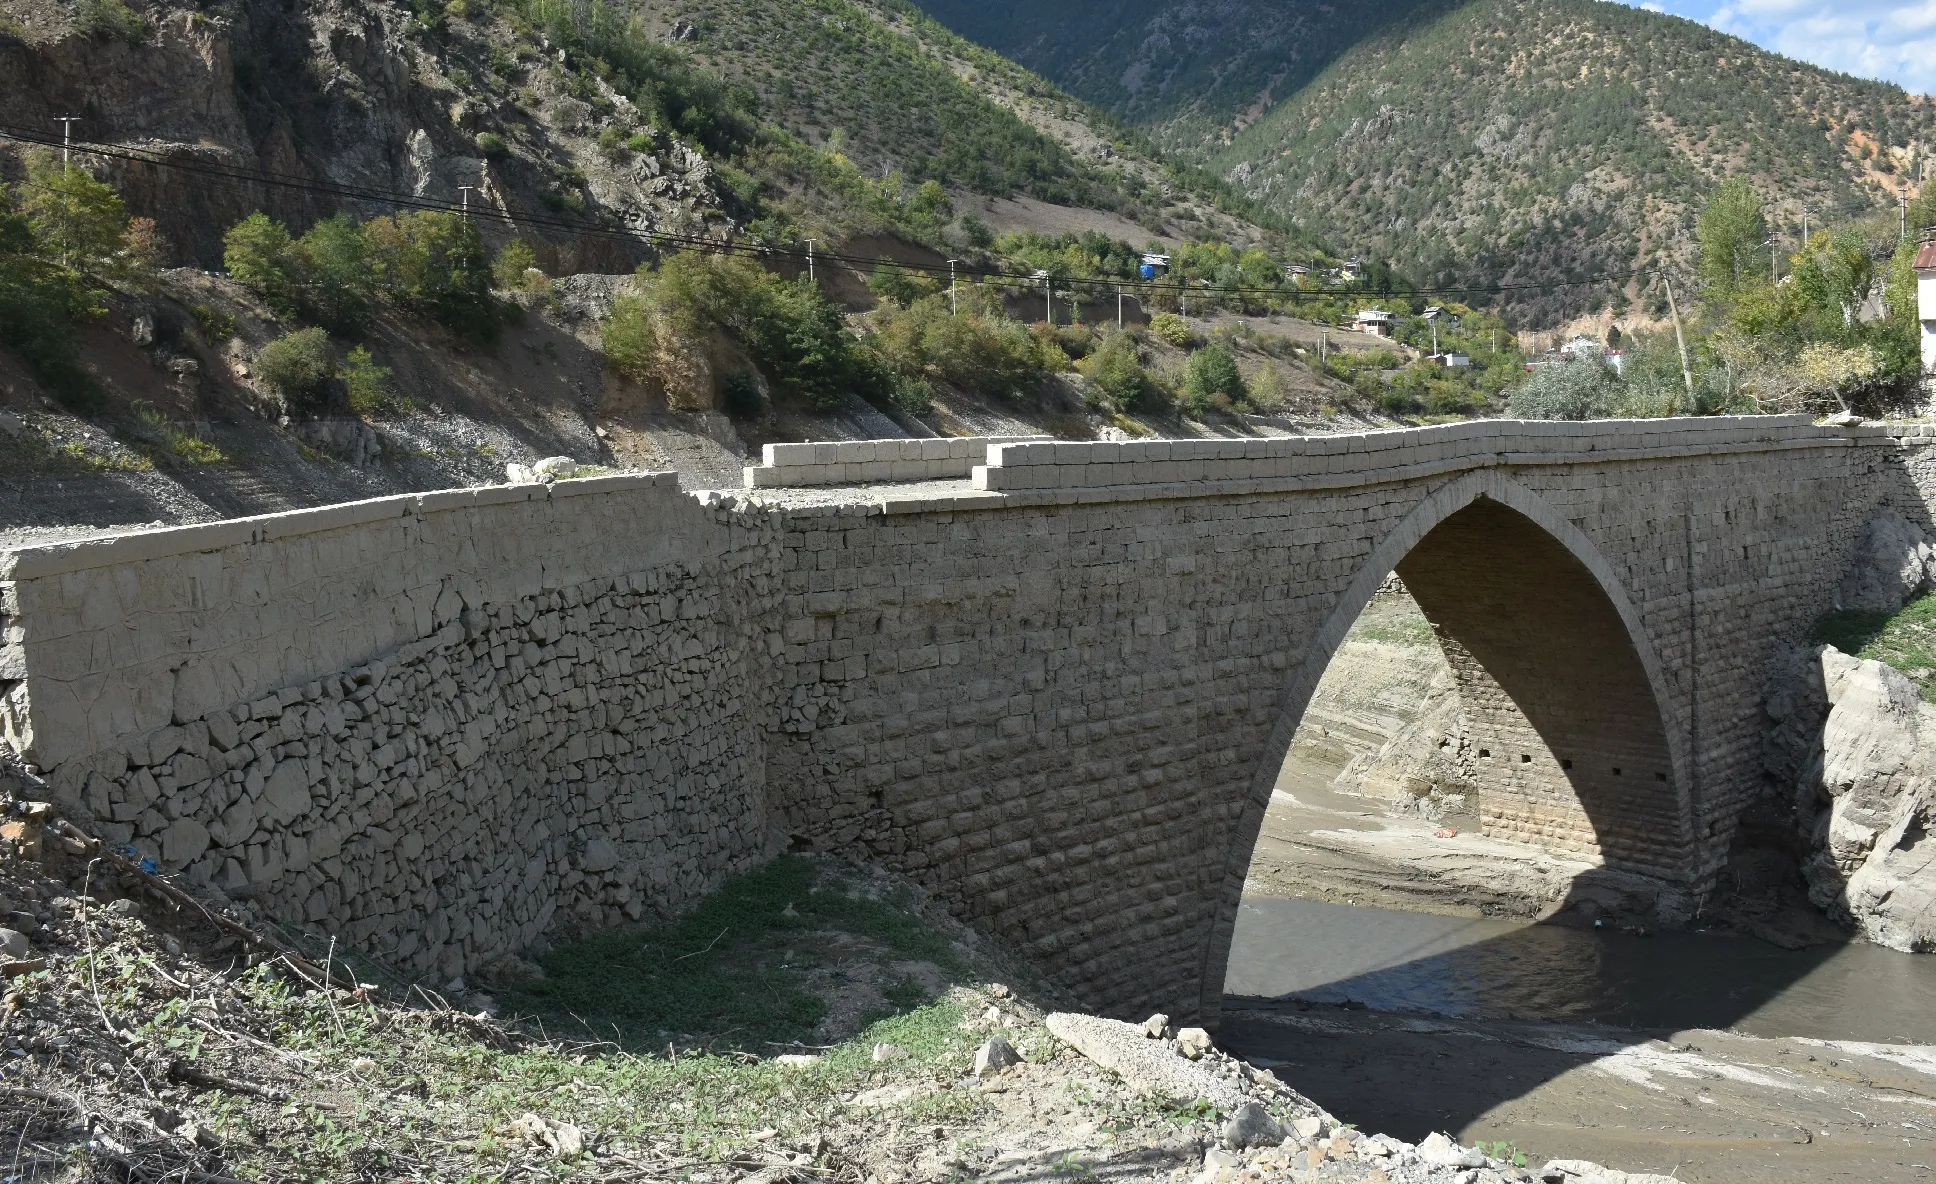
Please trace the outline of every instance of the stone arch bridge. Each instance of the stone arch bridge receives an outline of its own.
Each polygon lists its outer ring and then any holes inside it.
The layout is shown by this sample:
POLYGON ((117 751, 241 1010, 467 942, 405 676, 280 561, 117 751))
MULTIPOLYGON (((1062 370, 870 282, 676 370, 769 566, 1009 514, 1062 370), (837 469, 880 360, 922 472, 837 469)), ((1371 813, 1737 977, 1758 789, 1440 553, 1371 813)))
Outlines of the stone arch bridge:
POLYGON ((743 494, 683 494, 668 474, 436 493, 16 551, 0 559, 0 714, 10 745, 112 840, 149 848, 168 866, 422 973, 456 973, 561 934, 672 912, 728 874, 788 847, 845 851, 904 871, 1101 1010, 1215 1016, 1240 889, 1277 769, 1328 658, 1387 573, 1400 573, 1439 634, 1470 717, 1485 830, 1652 877, 1669 919, 1697 908, 1761 784, 1761 689, 1768 665, 1825 611, 1867 519, 1889 507, 1928 527, 1932 438, 1781 417, 1563 424, 1489 421, 1359 435, 1175 442, 889 441, 770 446, 743 494))

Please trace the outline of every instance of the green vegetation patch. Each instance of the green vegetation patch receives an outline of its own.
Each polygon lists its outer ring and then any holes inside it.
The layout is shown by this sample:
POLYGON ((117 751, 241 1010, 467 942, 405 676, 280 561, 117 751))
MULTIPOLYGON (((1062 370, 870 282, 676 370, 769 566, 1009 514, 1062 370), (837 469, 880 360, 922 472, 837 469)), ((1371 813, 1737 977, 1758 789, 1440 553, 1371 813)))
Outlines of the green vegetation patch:
MULTIPOLYGON (((771 1052, 774 1046, 806 1042, 829 1012, 825 997, 809 988, 815 971, 838 971, 842 956, 864 953, 873 961, 930 963, 952 978, 964 970, 948 940, 917 914, 913 901, 829 871, 825 863, 790 855, 732 881, 679 921, 648 932, 602 934, 540 959, 548 977, 505 994, 507 1005, 536 1014, 550 1031, 583 1031, 634 1049, 663 1049, 670 1040, 715 1048, 771 1052)), ((911 980, 883 986, 889 1003, 903 1009, 928 1002, 929 991, 911 980)))
POLYGON ((1827 614, 1817 622, 1812 639, 1815 643, 1827 643, 1844 652, 1863 659, 1879 661, 1911 676, 1917 683, 1925 700, 1936 701, 1936 693, 1929 684, 1930 673, 1936 672, 1936 594, 1924 594, 1895 613, 1844 611, 1827 614))

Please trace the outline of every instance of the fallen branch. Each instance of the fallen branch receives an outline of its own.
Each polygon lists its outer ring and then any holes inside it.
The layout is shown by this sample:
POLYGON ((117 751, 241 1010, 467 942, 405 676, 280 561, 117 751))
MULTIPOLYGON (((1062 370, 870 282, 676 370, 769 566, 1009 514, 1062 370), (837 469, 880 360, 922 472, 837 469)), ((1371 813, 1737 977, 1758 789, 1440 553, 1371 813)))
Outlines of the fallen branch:
POLYGON ((279 1103, 289 1101, 289 1095, 275 1089, 205 1071, 183 1061, 174 1061, 169 1064, 168 1074, 170 1079, 180 1084, 191 1085, 259 1098, 268 1101, 279 1103))

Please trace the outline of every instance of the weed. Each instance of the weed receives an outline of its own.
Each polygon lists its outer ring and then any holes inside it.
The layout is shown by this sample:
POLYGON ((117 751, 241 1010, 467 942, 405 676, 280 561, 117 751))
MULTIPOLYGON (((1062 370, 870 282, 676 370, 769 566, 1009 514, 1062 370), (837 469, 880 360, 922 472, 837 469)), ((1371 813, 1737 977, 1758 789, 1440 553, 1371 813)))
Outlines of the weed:
POLYGON ((1929 686, 1931 673, 1936 671, 1936 594, 1925 594, 1908 603, 1896 614, 1850 610, 1827 614, 1817 622, 1812 639, 1818 643, 1827 643, 1858 658, 1877 660, 1910 675, 1918 684, 1925 700, 1936 701, 1936 689, 1929 686))
POLYGON ((204 341, 212 346, 222 344, 235 336, 237 328, 234 315, 197 304, 191 310, 204 341))
MULTIPOLYGON (((951 971, 957 964, 949 944, 898 901, 874 899, 839 881, 823 882, 815 862, 799 857, 785 857, 731 882, 679 921, 652 932, 603 934, 540 959, 549 978, 510 993, 508 1001, 566 1029, 578 1028, 631 1049, 663 1048, 669 1035, 680 1034, 709 1047, 755 1050, 809 1039, 827 1013, 823 999, 807 990, 806 974, 819 964, 814 952, 827 930, 844 933, 887 948, 901 959, 923 959, 951 971)), ((905 1007, 914 995, 901 987, 894 1002, 905 1007)))
POLYGON ((202 466, 224 464, 230 459, 217 446, 184 430, 148 401, 136 399, 131 406, 132 421, 131 432, 150 455, 157 453, 194 465, 202 466))
POLYGON ((1511 1142, 1502 1140, 1489 1142, 1484 1140, 1479 1140, 1474 1145, 1477 1150, 1492 1159, 1505 1162, 1521 1168, 1525 1167, 1528 1161, 1526 1155, 1511 1142))

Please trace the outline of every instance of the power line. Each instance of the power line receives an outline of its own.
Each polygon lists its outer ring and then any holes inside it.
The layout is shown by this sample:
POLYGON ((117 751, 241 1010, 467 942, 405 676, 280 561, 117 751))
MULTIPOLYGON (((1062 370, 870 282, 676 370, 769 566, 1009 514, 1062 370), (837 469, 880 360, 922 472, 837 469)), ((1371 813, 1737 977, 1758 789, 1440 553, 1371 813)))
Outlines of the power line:
MULTIPOLYGON (((369 186, 323 182, 299 175, 205 161, 186 161, 149 150, 84 141, 70 141, 15 125, 0 123, 0 137, 38 146, 69 148, 78 152, 243 184, 407 209, 447 211, 451 203, 369 186)), ((1386 298, 1459 295, 1478 296, 1596 286, 1650 275, 1652 268, 1573 279, 1512 284, 1391 287, 1376 291, 1353 288, 1299 289, 1253 285, 1213 285, 1204 280, 1192 289, 1181 279, 1172 282, 1136 281, 1111 277, 1056 277, 1052 281, 1067 287, 1144 296, 1161 294, 1239 297, 1252 296, 1303 302, 1340 298, 1386 298)), ((631 227, 623 228, 488 207, 466 210, 473 217, 523 227, 757 259, 784 258, 803 263, 810 272, 816 260, 848 264, 858 269, 878 266, 881 260, 816 251, 810 243, 804 251, 758 243, 737 242, 631 227)), ((1037 275, 992 267, 968 267, 968 274, 982 281, 1032 287, 1043 280, 1037 275)), ((937 277, 949 273, 948 264, 892 263, 903 270, 937 277)))

